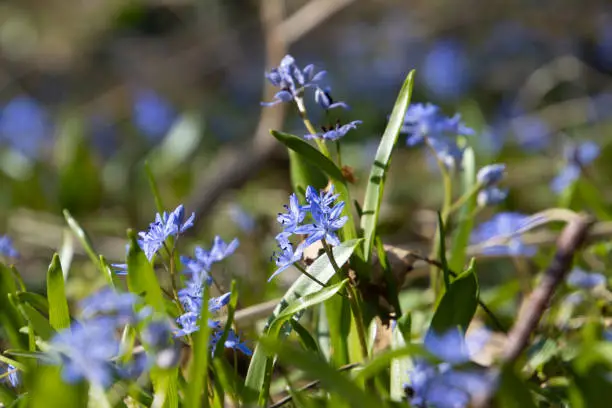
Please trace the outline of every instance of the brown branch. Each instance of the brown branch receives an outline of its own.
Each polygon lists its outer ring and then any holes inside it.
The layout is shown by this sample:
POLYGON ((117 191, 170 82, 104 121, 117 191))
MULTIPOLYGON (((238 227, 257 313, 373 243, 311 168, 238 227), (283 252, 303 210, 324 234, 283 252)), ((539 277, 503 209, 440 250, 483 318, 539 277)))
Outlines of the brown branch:
MULTIPOLYGON (((569 222, 563 230, 557 241, 557 250, 553 259, 536 288, 520 307, 519 315, 508 336, 501 363, 510 364, 516 361, 528 345, 530 337, 537 327, 552 298, 557 287, 563 280, 572 266, 575 253, 582 247, 594 222, 591 216, 583 215, 569 222)), ((473 403, 476 408, 486 408, 491 406, 494 390, 490 389, 488 394, 481 396, 473 403)))

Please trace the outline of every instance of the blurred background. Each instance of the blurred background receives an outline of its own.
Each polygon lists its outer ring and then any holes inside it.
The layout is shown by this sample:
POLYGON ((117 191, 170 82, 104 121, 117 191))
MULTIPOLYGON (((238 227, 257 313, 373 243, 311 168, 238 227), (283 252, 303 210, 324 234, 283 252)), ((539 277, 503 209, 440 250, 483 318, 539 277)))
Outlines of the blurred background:
MULTIPOLYGON (((53 252, 73 253, 69 291, 74 294, 103 282, 67 229, 60 210, 67 208, 90 234, 97 249, 113 262, 121 262, 125 254, 125 229, 145 230, 157 212, 143 165, 148 162, 168 211, 183 202, 188 212, 196 211, 197 225, 183 241, 182 252, 189 256, 194 245, 209 246, 216 233, 226 240, 238 237, 242 246, 226 265, 221 282, 237 277, 241 284, 241 304, 248 305, 278 295, 296 276, 284 273, 272 284, 265 283, 274 266, 270 259, 278 230, 275 220, 291 189, 287 152, 268 135, 270 127, 301 135, 306 132, 291 106, 260 107, 260 101, 271 101, 274 91, 265 83, 264 72, 275 66, 286 53, 291 53, 301 67, 310 63, 329 72, 325 82, 332 87, 335 98, 349 103, 351 111, 338 113, 340 121, 363 120, 363 125, 343 138, 343 161, 355 169, 354 197, 361 201, 367 176, 380 137, 402 81, 411 69, 417 70, 413 101, 438 103, 449 116, 458 111, 477 134, 471 139, 479 164, 507 162, 510 196, 501 209, 532 213, 558 204, 559 200, 549 183, 564 165, 563 150, 569 141, 594 140, 604 149, 589 177, 601 207, 611 202, 612 163, 606 161, 612 114, 612 6, 596 0, 517 1, 317 0, 10 0, 0 3, 0 235, 9 234, 21 255, 15 264, 33 288, 42 288, 44 274, 53 252)), ((381 219, 381 229, 387 242, 426 251, 442 193, 439 176, 420 149, 406 149, 402 138, 391 167, 381 219)), ((492 209, 478 215, 480 221, 490 218, 492 209)), ((594 211, 583 201, 569 204, 594 211)), ((314 123, 324 125, 315 114, 314 123)))

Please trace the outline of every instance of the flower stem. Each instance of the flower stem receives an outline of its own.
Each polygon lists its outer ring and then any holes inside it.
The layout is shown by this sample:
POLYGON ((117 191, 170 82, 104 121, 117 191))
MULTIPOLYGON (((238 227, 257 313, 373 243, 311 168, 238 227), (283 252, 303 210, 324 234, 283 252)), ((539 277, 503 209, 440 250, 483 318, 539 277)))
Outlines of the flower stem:
POLYGON ((316 144, 319 149, 326 157, 331 159, 330 153, 324 141, 317 137, 317 132, 313 125, 310 121, 307 114, 306 108, 303 101, 302 97, 296 97, 295 100, 298 111, 301 118, 305 126, 308 131, 314 138, 316 144))
POLYGON ((478 193, 481 190, 482 186, 480 183, 476 183, 470 190, 465 193, 460 197, 453 203, 452 204, 448 210, 448 213, 451 214, 456 211, 460 209, 462 205, 466 203, 473 195, 478 193))
POLYGON ((176 284, 176 269, 174 257, 175 245, 173 245, 172 251, 164 241, 164 247, 168 255, 169 259, 169 271, 171 283, 172 291, 173 298, 179 309, 183 314, 185 312, 181 303, 179 299, 178 292, 176 284))
POLYGON ((303 266, 298 263, 295 263, 294 266, 303 274, 318 284, 323 287, 327 287, 327 285, 323 283, 311 274, 308 272, 306 270, 303 266))

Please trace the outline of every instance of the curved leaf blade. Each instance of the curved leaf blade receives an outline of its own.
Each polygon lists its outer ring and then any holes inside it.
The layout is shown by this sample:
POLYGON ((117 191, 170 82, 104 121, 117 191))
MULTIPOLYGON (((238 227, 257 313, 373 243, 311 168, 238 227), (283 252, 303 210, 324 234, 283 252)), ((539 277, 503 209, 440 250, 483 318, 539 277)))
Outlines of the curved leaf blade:
POLYGON ((138 244, 135 231, 129 230, 128 237, 130 241, 130 245, 127 258, 128 271, 127 280, 129 290, 138 295, 144 294, 145 301, 157 311, 161 313, 165 313, 165 304, 163 294, 158 280, 155 274, 153 267, 138 244))
POLYGON ((366 191, 361 219, 361 227, 364 232, 364 258, 366 262, 370 262, 376 233, 376 228, 380 212, 380 208, 384 191, 384 185, 386 174, 391 158, 393 149, 397 141, 411 97, 414 77, 414 70, 408 74, 400 91, 394 106, 387 126, 385 130, 378 148, 374 162, 372 166, 366 191))
POLYGON ((53 257, 47 273, 47 294, 49 306, 49 321, 51 325, 55 330, 59 330, 70 327, 70 318, 67 299, 66 298, 63 272, 60 262, 59 256, 56 252, 53 257))

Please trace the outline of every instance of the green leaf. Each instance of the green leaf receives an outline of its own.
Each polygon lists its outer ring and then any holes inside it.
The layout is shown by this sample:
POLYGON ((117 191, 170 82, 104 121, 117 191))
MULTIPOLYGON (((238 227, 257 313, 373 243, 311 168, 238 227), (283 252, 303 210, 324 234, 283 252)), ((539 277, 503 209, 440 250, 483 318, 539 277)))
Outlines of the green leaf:
POLYGON ((289 150, 290 168, 291 181, 293 190, 303 202, 304 198, 304 193, 307 186, 311 186, 318 189, 324 188, 327 183, 327 178, 321 171, 307 161, 299 154, 293 150, 289 150))
POLYGON ((507 364, 502 370, 500 378, 500 386, 496 396, 497 407, 504 408, 536 408, 536 406, 529 390, 526 385, 518 376, 514 371, 513 367, 507 364))
MULTIPOLYGON (((238 404, 241 392, 242 379, 237 376, 235 372, 224 357, 214 357, 212 362, 214 369, 215 377, 220 383, 225 392, 229 394, 234 401, 238 404)), ((235 405, 239 407, 239 404, 235 405)))
POLYGON ((387 126, 381 139, 374 162, 371 169, 365 196, 361 221, 361 227, 364 232, 364 258, 367 263, 371 261, 377 225, 384 191, 384 183, 394 147, 397 141, 411 97, 413 85, 414 71, 410 71, 400 91, 394 106, 387 126))
POLYGON ((474 270, 474 261, 472 260, 468 269, 452 282, 440 301, 432 319, 430 329, 439 334, 446 332, 450 329, 460 327, 465 332, 476 310, 478 304, 479 288, 476 276, 474 270))
POLYGON ((56 253, 53 257, 47 273, 47 293, 49 305, 49 321, 51 325, 55 330, 59 330, 70 327, 70 318, 67 299, 66 298, 63 274, 58 254, 56 253))
POLYGON ((114 288, 116 285, 117 276, 113 271, 113 270, 111 266, 103 255, 100 255, 99 258, 100 264, 106 278, 107 283, 112 287, 114 288))
POLYGON ((19 292, 15 295, 20 302, 26 302, 33 306, 40 312, 44 315, 49 315, 49 304, 47 298, 37 293, 29 292, 19 292))
MULTIPOLYGON (((296 136, 289 134, 272 130, 271 134, 287 147, 297 153, 308 162, 326 174, 334 183, 336 191, 340 196, 340 199, 346 203, 342 214, 348 217, 348 220, 341 231, 341 235, 344 240, 349 240, 357 238, 354 219, 352 213, 348 204, 352 202, 346 181, 341 171, 333 162, 304 140, 296 136)), ((358 253, 362 252, 358 249, 358 253)))
POLYGON ((32 392, 30 392, 32 400, 29 407, 36 408, 47 408, 51 405, 56 407, 69 408, 82 408, 88 406, 88 383, 83 381, 73 385, 66 383, 61 377, 61 367, 41 365, 35 372, 34 382, 32 392))
POLYGON ((15 298, 14 298, 17 303, 18 301, 18 307, 21 312, 23 316, 30 324, 34 330, 35 334, 36 334, 43 340, 48 341, 54 335, 55 331, 47 319, 34 308, 26 302, 20 302, 15 298))
MULTIPOLYGON (((186 408, 192 408, 209 407, 209 402, 206 391, 203 399, 202 397, 203 391, 207 390, 208 378, 208 364, 210 353, 209 349, 211 329, 208 324, 209 316, 209 311, 207 307, 203 307, 198 320, 199 330, 192 336, 193 342, 193 355, 189 372, 189 380, 186 399, 186 408)), ((202 304, 207 305, 209 300, 209 287, 205 285, 203 291, 202 304)))
POLYGON ((159 190, 153 174, 149 165, 148 161, 145 161, 144 166, 145 171, 149 184, 152 193, 155 201, 156 208, 158 213, 163 214, 165 208, 163 204, 159 190))
POLYGON ((66 220, 70 228, 85 250, 91 261, 97 266, 100 271, 104 274, 104 273, 99 262, 98 256, 95 250, 92 242, 88 235, 82 228, 77 221, 73 218, 68 210, 64 209, 63 213, 66 220))
MULTIPOLYGON (((405 397, 404 385, 408 382, 409 371, 412 366, 411 360, 404 355, 390 359, 390 395, 392 400, 397 401, 402 401, 405 397)), ((411 315, 408 313, 398 320, 396 328, 391 332, 391 349, 395 351, 400 350, 412 349, 413 346, 406 346, 410 343, 411 337, 411 315)), ((374 365, 374 361, 381 357, 377 356, 372 360, 371 364, 374 365)))
MULTIPOLYGON (((472 215, 476 207, 476 194, 473 194, 460 209, 458 218, 459 220, 452 241, 452 247, 449 261, 449 269, 456 271, 463 270, 466 260, 466 252, 469 242, 470 237, 474 224, 474 218, 472 215)), ((469 193, 475 189, 476 182, 476 167, 474 151, 470 146, 464 150, 462 164, 462 186, 463 194, 469 193)))
POLYGON ((312 336, 308 330, 297 321, 294 319, 290 319, 289 322, 291 324, 292 328, 298 336, 300 343, 304 349, 312 351, 318 353, 319 349, 315 339, 312 336))
POLYGON ((292 365, 303 371, 311 377, 318 379, 321 383, 323 389, 329 392, 337 394, 350 404, 351 407, 359 407, 368 408, 380 406, 384 406, 383 402, 374 397, 375 394, 368 393, 359 387, 345 376, 326 363, 319 355, 298 349, 289 345, 285 342, 273 338, 265 337, 260 339, 260 343, 264 349, 270 353, 275 353, 282 362, 292 365))
POLYGON ((373 377, 378 373, 386 369, 392 361, 405 357, 409 357, 415 355, 424 355, 426 354, 421 345, 408 344, 398 348, 381 352, 363 364, 360 370, 356 372, 354 377, 357 382, 369 379, 373 377))
MULTIPOLYGON (((350 359, 349 352, 349 336, 351 332, 351 315, 350 306, 346 298, 336 296, 331 298, 324 303, 325 312, 331 349, 330 350, 330 360, 338 367, 348 363, 350 359)), ((330 282, 337 282, 338 277, 334 276, 330 282)))
POLYGON ((8 407, 12 405, 15 401, 17 397, 16 393, 12 390, 5 384, 0 384, 0 401, 3 405, 4 407, 8 407))
POLYGON ((28 343, 26 337, 22 335, 19 331, 25 324, 25 320, 8 296, 15 296, 17 292, 17 286, 11 269, 0 263, 0 323, 5 332, 12 347, 17 349, 28 350, 28 343))
POLYGON ((135 231, 129 230, 128 237, 130 241, 130 245, 127 258, 128 272, 127 281, 129 290, 138 295, 144 294, 145 302, 157 311, 163 313, 165 312, 165 304, 163 294, 158 280, 155 274, 153 267, 138 244, 135 231))
MULTIPOLYGON (((255 349, 247 374, 245 385, 246 399, 252 399, 257 392, 259 395, 259 404, 263 406, 267 402, 272 371, 274 364, 272 356, 265 353, 258 343, 255 349)), ((345 280, 335 285, 324 288, 318 291, 299 298, 295 299, 280 311, 274 319, 269 323, 266 331, 266 335, 273 338, 286 337, 286 333, 281 335, 281 330, 287 321, 296 313, 323 302, 329 299, 336 294, 343 288, 347 281, 345 280)))
POLYGON ((439 239, 439 255, 445 286, 447 290, 450 285, 450 273, 447 261, 446 254, 446 232, 445 225, 440 212, 437 213, 438 217, 439 239))
POLYGON ((385 280, 387 291, 387 298, 393 307, 396 316, 402 316, 402 311, 399 299, 399 293, 396 280, 391 269, 385 249, 382 240, 377 234, 375 239, 378 258, 383 272, 383 276, 385 280))

